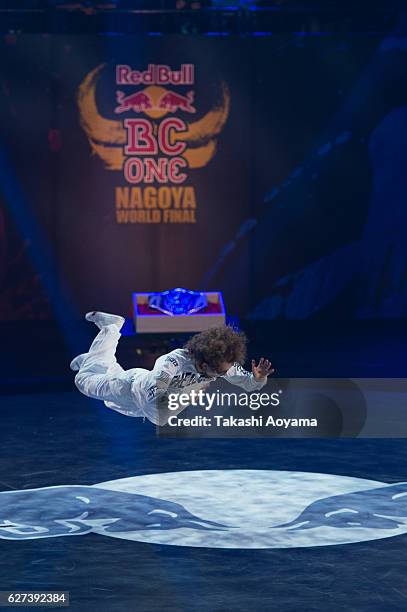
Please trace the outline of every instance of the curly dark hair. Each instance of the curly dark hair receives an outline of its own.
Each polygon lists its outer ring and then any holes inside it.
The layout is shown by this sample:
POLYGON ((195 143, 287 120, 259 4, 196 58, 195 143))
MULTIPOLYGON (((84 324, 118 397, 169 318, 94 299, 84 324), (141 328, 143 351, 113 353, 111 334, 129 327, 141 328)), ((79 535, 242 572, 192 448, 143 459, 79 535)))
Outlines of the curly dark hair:
POLYGON ((222 362, 234 363, 236 362, 243 364, 246 357, 246 352, 247 338, 244 333, 236 330, 233 327, 224 325, 224 326, 209 329, 193 336, 184 346, 198 363, 206 363, 212 369, 216 371, 218 370, 222 362))

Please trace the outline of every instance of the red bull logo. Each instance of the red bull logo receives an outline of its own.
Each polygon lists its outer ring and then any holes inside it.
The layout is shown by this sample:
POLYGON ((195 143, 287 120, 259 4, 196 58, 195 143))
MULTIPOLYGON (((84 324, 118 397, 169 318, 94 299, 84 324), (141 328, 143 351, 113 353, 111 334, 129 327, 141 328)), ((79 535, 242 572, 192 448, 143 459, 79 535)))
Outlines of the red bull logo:
POLYGON ((118 105, 115 109, 115 113, 119 114, 124 112, 131 111, 138 113, 144 113, 149 110, 158 111, 165 110, 174 113, 179 110, 190 113, 196 113, 196 108, 192 105, 194 98, 194 91, 189 91, 185 96, 172 91, 168 91, 162 94, 156 105, 154 102, 153 97, 146 89, 126 96, 123 91, 117 91, 116 94, 118 105))

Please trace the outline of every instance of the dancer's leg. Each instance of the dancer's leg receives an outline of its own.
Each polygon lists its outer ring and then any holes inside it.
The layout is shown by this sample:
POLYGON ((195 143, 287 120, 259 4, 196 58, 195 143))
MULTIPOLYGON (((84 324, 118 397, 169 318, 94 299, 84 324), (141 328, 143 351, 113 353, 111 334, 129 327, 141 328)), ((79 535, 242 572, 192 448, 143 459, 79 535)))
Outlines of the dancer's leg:
POLYGON ((79 371, 75 377, 75 383, 79 390, 86 395, 98 399, 112 401, 120 401, 124 393, 128 392, 128 381, 119 376, 125 372, 117 362, 115 354, 118 342, 121 334, 117 326, 112 324, 102 328, 94 340, 88 352, 84 357, 79 371))

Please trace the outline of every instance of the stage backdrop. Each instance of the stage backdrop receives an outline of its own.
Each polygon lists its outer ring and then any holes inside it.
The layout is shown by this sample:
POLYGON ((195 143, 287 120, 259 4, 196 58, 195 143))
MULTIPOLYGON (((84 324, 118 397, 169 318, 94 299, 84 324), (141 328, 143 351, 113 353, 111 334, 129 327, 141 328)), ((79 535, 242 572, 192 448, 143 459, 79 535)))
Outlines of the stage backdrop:
POLYGON ((407 249, 403 234, 406 220, 407 53, 400 30, 389 36, 313 36, 283 35, 253 38, 165 36, 134 37, 122 36, 3 36, 0 70, 2 133, 1 149, 0 262, 0 319, 51 318, 67 299, 76 315, 95 308, 130 314, 132 291, 156 291, 181 286, 193 289, 223 290, 228 312, 251 318, 369 318, 406 316, 407 249))

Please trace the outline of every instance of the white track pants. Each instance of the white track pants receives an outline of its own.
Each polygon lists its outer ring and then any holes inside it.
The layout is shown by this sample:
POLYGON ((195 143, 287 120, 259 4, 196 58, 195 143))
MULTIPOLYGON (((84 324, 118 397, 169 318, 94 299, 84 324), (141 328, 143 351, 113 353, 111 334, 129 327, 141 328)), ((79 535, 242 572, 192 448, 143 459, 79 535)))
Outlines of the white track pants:
POLYGON ((151 409, 147 410, 147 403, 143 401, 146 384, 151 384, 151 371, 140 368, 125 370, 118 364, 115 353, 121 334, 117 327, 113 324, 102 328, 94 340, 75 378, 75 383, 78 389, 86 396, 104 401, 107 406, 129 416, 146 416, 155 423, 155 419, 150 415, 151 409), (133 393, 134 385, 139 392, 133 393))

